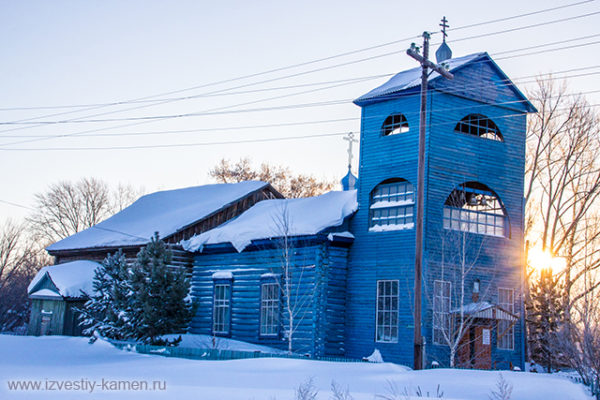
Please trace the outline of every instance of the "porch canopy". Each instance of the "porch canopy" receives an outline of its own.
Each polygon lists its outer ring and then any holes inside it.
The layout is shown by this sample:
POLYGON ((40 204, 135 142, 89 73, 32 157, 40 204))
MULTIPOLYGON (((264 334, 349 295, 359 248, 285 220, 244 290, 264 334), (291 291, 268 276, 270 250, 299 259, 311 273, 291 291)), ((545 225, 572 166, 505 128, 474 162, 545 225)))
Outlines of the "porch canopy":
POLYGON ((519 319, 516 315, 503 309, 497 305, 484 301, 483 301, 466 304, 462 307, 456 308, 450 311, 453 314, 461 314, 461 309, 465 316, 466 315, 472 318, 485 319, 491 319, 509 321, 514 323, 519 319))

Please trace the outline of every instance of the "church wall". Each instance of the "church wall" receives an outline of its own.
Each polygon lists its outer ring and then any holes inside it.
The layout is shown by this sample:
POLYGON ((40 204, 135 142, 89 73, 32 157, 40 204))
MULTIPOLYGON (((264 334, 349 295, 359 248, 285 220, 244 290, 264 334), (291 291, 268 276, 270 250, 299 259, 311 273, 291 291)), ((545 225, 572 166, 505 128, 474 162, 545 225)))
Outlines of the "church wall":
MULTIPOLYGON (((457 238, 462 234, 443 229, 442 220, 443 205, 447 197, 456 186, 467 181, 476 181, 485 184, 497 194, 505 206, 510 226, 509 237, 503 238, 467 233, 464 240, 472 253, 470 258, 475 267, 467 276, 465 305, 471 302, 473 281, 478 278, 481 283, 480 300, 498 304, 498 287, 515 289, 515 313, 520 313, 521 301, 520 290, 523 249, 523 188, 525 132, 526 116, 504 108, 492 106, 446 94, 432 93, 430 106, 432 110, 427 147, 428 163, 426 209, 425 253, 424 270, 425 282, 423 303, 425 315, 423 332, 428 344, 428 362, 436 361, 443 365, 448 364, 447 350, 443 347, 432 343, 432 288, 434 279, 441 279, 441 242, 445 240, 456 248, 445 251, 458 253, 457 238), (503 134, 504 142, 490 140, 454 132, 455 123, 471 112, 483 114, 492 119, 503 134), (448 237, 454 233, 454 239, 448 237)), ((508 368, 509 363, 521 365, 521 332, 520 324, 515 325, 515 351, 497 350, 494 336, 492 343, 492 359, 508 368)), ((444 280, 457 281, 448 275, 453 271, 446 271, 444 280)), ((499 97, 498 102, 508 101, 499 97)))
POLYGON ((402 178, 412 183, 416 190, 418 129, 419 121, 419 96, 412 95, 400 99, 373 104, 363 108, 361 132, 359 187, 358 194, 359 208, 352 221, 352 231, 356 238, 351 250, 350 265, 348 275, 347 317, 346 332, 348 357, 364 357, 370 355, 375 348, 381 351, 385 360, 412 366, 412 338, 413 334, 412 297, 413 290, 415 231, 411 229, 383 232, 369 232, 369 204, 371 191, 382 181, 391 178, 402 178), (397 343, 375 343, 375 331, 377 280, 399 280, 399 330, 397 343), (395 112, 402 112, 409 122, 409 132, 390 136, 381 136, 381 127, 386 117, 395 112))
MULTIPOLYGON (((510 236, 506 238, 467 234, 473 250, 479 248, 476 265, 466 281, 466 303, 471 302, 473 281, 478 278, 489 302, 498 303, 498 287, 515 288, 515 314, 521 313, 520 285, 523 250, 523 187, 526 117, 518 111, 519 103, 501 107, 489 105, 460 96, 471 96, 482 100, 507 103, 519 100, 513 91, 506 88, 502 77, 490 69, 488 64, 460 69, 458 76, 460 97, 430 89, 427 120, 424 249, 423 320, 422 330, 426 341, 426 367, 435 361, 448 365, 447 346, 432 345, 432 301, 433 281, 441 277, 441 237, 451 232, 443 229, 443 208, 446 198, 457 185, 467 181, 478 181, 490 187, 504 203, 510 223, 510 236), (485 114, 495 122, 504 136, 504 143, 454 132, 455 125, 469 113, 485 114), (496 85, 478 85, 474 92, 474 82, 491 81, 496 85)), ((377 347, 385 360, 413 366, 413 300, 415 229, 371 233, 368 228, 370 193, 377 184, 388 178, 403 178, 412 183, 416 192, 419 111, 418 91, 410 90, 395 99, 368 104, 362 108, 359 184, 359 209, 352 221, 352 231, 356 238, 351 250, 348 277, 346 335, 347 356, 366 357, 377 347), (398 343, 378 343, 375 339, 375 331, 377 280, 399 280, 398 343), (405 115, 409 124, 409 132, 388 136, 381 136, 382 124, 388 115, 399 112, 405 115)), ((498 350, 496 344, 496 328, 492 330, 491 345, 492 367, 508 368, 510 364, 522 366, 522 335, 520 322, 515 325, 514 350, 498 350)), ((443 83, 445 91, 452 83, 443 83)))
MULTIPOLYGON (((223 272, 231 273, 230 283, 232 288, 231 303, 231 330, 226 337, 287 350, 288 343, 282 328, 276 336, 266 337, 260 335, 260 306, 261 284, 281 282, 282 249, 270 243, 250 247, 239 254, 234 250, 212 254, 200 253, 195 256, 192 278, 192 294, 198 303, 198 309, 189 329, 191 333, 212 335, 214 284, 222 281, 223 272)), ((344 356, 344 340, 343 329, 345 305, 345 282, 347 259, 347 248, 332 246, 327 240, 322 238, 316 243, 299 243, 291 246, 292 283, 291 290, 295 295, 290 301, 297 311, 293 313, 296 328, 293 334, 293 351, 316 356, 344 356)), ((286 298, 282 296, 280 300, 280 315, 282 326, 289 326, 289 313, 285 310, 286 298)))

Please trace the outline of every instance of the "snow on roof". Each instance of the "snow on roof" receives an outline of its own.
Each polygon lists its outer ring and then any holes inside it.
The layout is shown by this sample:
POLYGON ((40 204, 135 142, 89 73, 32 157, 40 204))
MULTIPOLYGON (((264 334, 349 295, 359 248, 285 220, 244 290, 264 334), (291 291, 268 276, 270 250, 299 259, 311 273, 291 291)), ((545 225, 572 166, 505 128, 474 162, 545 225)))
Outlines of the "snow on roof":
POLYGON ((93 291, 93 281, 95 269, 99 267, 100 263, 86 260, 79 260, 66 263, 43 267, 36 275, 28 287, 28 292, 30 295, 37 294, 38 291, 31 293, 46 275, 58 289, 58 294, 64 297, 81 297, 81 292, 90 293, 93 291))
POLYGON ((47 251, 53 251, 103 247, 110 247, 146 244, 157 231, 162 239, 191 224, 256 191, 268 186, 268 183, 257 181, 247 181, 238 183, 224 184, 214 184, 157 192, 143 196, 131 205, 118 213, 94 226, 55 243, 47 247, 47 251))
MULTIPOLYGON (((420 66, 415 68, 403 71, 390 78, 387 82, 356 99, 353 103, 360 105, 378 97, 387 96, 414 87, 420 86, 422 70, 420 66)), ((487 54, 488 53, 477 53, 447 60, 442 64, 447 64, 450 72, 467 64, 487 54)), ((429 76, 429 82, 433 81, 441 76, 437 72, 432 71, 429 76)))
POLYGON ((205 244, 231 243, 239 253, 254 240, 281 237, 286 235, 293 236, 314 235, 329 227, 341 225, 345 219, 357 210, 356 190, 350 191, 334 191, 315 197, 288 199, 265 200, 258 203, 246 211, 237 218, 211 230, 181 242, 182 246, 189 251, 201 251, 205 244))
POLYGON ((30 297, 49 297, 61 299, 63 297, 54 291, 46 288, 43 289, 39 290, 29 294, 30 297))

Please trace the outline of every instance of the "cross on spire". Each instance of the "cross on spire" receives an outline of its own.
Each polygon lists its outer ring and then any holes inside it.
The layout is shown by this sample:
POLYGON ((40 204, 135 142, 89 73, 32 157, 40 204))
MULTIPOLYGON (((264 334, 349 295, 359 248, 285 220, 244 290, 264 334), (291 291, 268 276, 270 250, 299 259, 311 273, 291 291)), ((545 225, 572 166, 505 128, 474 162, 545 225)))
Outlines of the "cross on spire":
POLYGON ((355 137, 355 136, 354 132, 349 132, 345 137, 344 135, 343 140, 348 141, 348 151, 347 149, 348 157, 348 168, 351 173, 352 160, 353 158, 353 143, 357 143, 358 141, 355 137))
POLYGON ((447 23, 448 21, 445 16, 444 16, 441 21, 443 23, 439 24, 442 28, 441 33, 442 31, 443 37, 443 41, 445 44, 446 38, 448 35, 446 32, 446 28, 450 27, 449 26, 447 23))

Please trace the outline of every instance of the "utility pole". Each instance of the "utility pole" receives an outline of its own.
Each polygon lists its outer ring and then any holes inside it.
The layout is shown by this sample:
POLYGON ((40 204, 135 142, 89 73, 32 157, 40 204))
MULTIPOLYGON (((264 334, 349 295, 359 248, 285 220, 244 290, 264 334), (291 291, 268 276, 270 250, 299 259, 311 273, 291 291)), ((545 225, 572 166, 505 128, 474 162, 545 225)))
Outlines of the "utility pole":
POLYGON ((422 68, 420 116, 418 154, 417 202, 416 231, 415 260, 414 285, 414 369, 417 370, 423 369, 423 339, 421 329, 422 305, 422 258, 424 214, 424 184, 425 162, 425 146, 428 79, 428 73, 430 68, 444 77, 452 80, 454 76, 443 67, 439 66, 428 59, 429 55, 429 40, 431 36, 429 32, 423 32, 423 55, 421 56, 418 49, 414 43, 411 44, 411 48, 407 50, 407 54, 419 62, 422 68))

